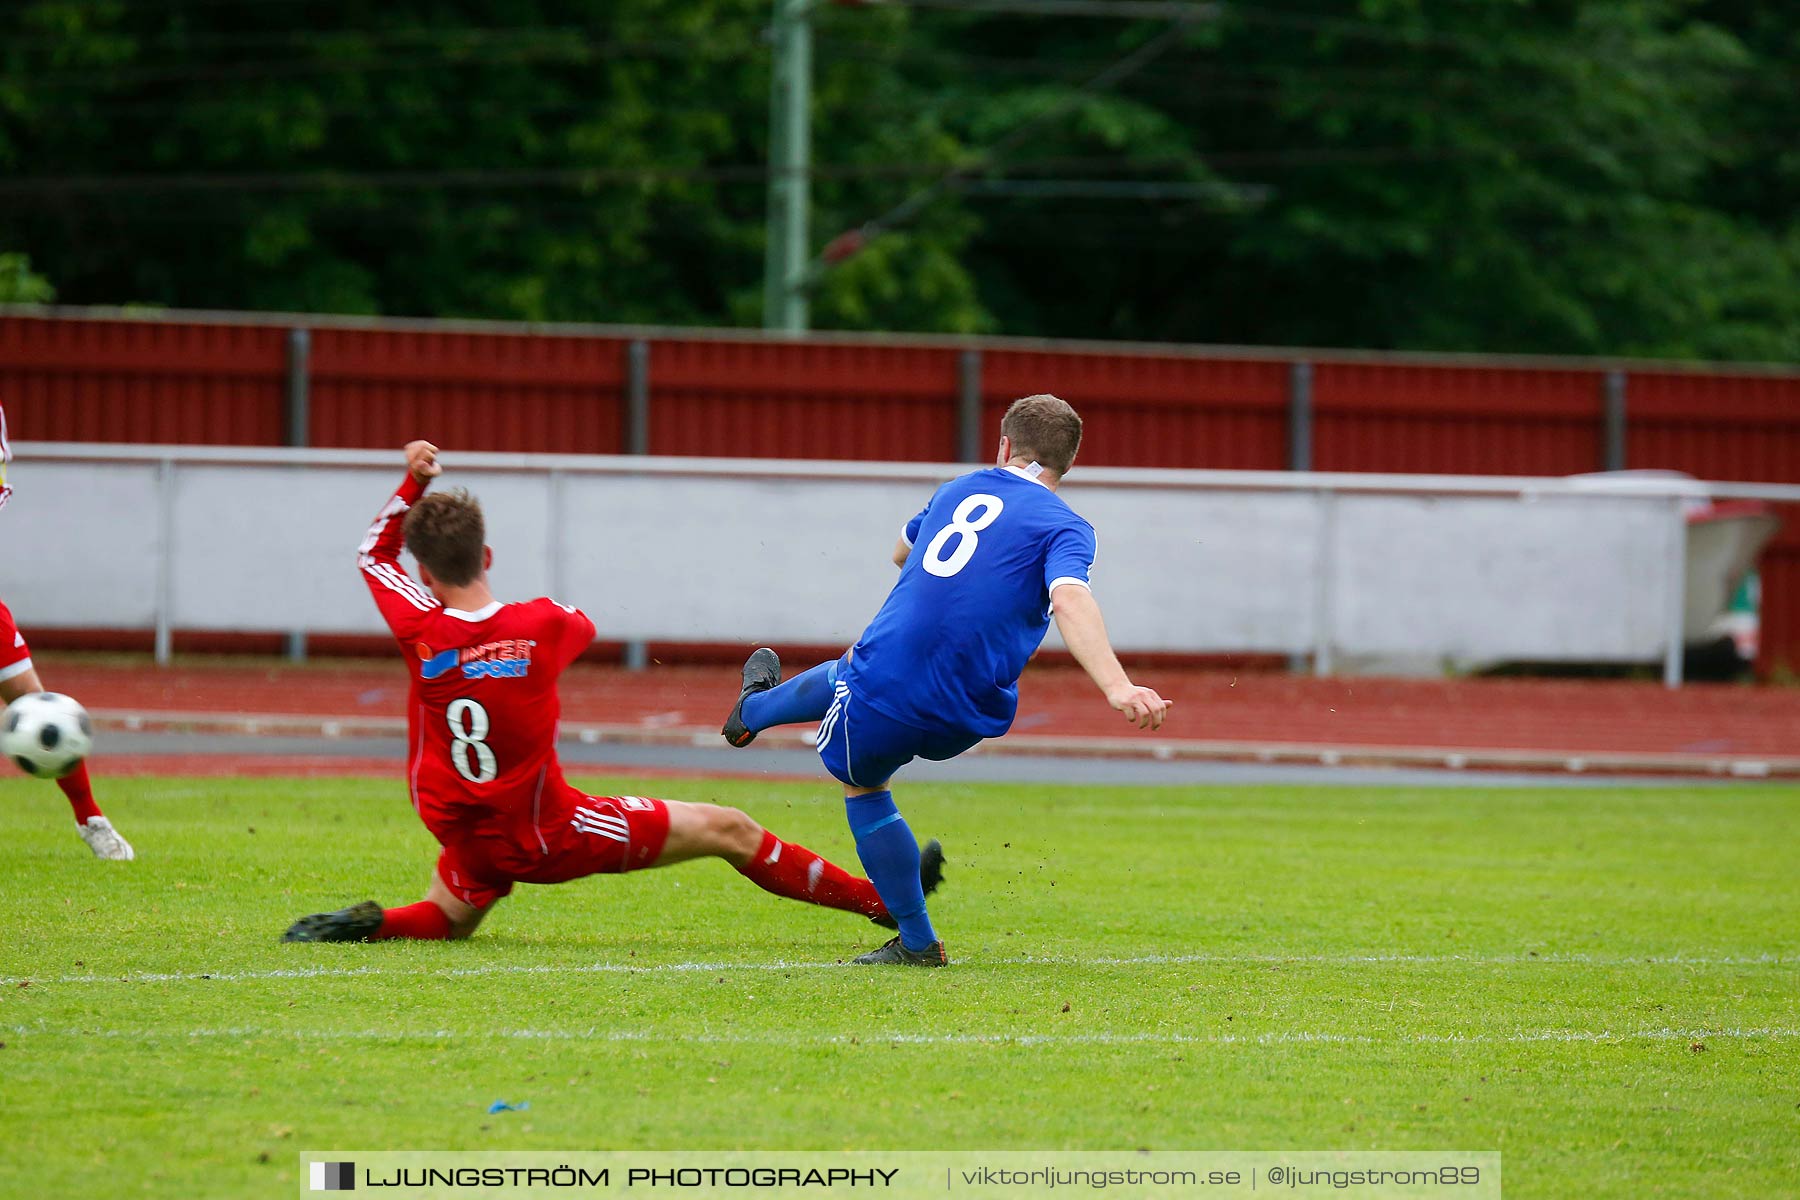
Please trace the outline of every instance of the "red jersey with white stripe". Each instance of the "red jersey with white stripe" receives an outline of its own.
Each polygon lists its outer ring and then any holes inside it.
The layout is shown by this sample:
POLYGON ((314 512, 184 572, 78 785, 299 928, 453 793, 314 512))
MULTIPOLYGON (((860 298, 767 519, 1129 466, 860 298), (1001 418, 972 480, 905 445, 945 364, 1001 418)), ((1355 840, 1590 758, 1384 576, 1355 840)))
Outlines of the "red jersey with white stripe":
POLYGON ((0 508, 3 508, 11 493, 11 488, 6 484, 6 466, 11 462, 11 452, 7 437, 7 431, 4 407, 0 404, 0 508))
POLYGON ((472 834, 516 831, 527 838, 565 787, 554 747, 561 708, 556 686, 562 671, 591 644, 596 627, 584 613, 546 598, 511 604, 494 603, 477 613, 446 608, 399 566, 403 517, 426 489, 410 475, 376 517, 359 551, 359 568, 405 656, 410 676, 408 777, 414 805, 426 825, 443 845, 472 834))
MULTIPOLYGON (((29 649, 8 608, 0 601, 0 682, 22 674, 33 667, 29 649)), ((0 507, 4 507, 11 490, 6 485, 5 468, 12 456, 7 442, 4 409, 0 405, 0 507)))

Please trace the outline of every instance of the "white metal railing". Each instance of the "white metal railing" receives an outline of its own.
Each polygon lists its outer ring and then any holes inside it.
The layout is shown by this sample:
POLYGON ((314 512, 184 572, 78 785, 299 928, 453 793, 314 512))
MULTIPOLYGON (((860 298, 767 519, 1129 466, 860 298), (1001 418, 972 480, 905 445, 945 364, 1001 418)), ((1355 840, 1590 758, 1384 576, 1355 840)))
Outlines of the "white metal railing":
MULTIPOLYGON (((1594 476, 1501 476, 1092 467, 1078 466, 1066 482, 1068 487, 1099 486, 1175 488, 1201 490, 1559 497, 1619 496, 1665 500, 1738 499, 1800 504, 1800 484, 1715 481, 1625 475, 1596 488, 1594 476)), ((971 464, 657 456, 496 453, 449 449, 444 461, 471 472, 519 471, 656 476, 724 475, 751 478, 869 478, 896 481, 941 481, 978 468, 971 464)), ((400 468, 399 450, 127 444, 64 442, 14 442, 15 456, 23 461, 68 461, 400 468)))
MULTIPOLYGON (((1322 674, 1340 653, 1392 646, 1416 632, 1419 650, 1576 658, 1587 644, 1620 661, 1660 653, 1668 683, 1680 682, 1687 509, 1699 497, 1800 503, 1800 485, 1584 479, 1078 468, 1064 494, 1101 532, 1100 590, 1119 643, 1130 649, 1309 653, 1322 674)), ((506 584, 528 583, 591 608, 609 639, 841 641, 853 638, 892 578, 882 558, 898 526, 939 482, 972 469, 969 465, 463 453, 450 448, 445 465, 483 490, 506 584)), ((9 576, 4 592, 25 624, 154 628, 158 658, 167 660, 175 628, 379 629, 348 560, 362 528, 402 471, 397 451, 24 443, 16 445, 18 500, 0 523, 9 576)))

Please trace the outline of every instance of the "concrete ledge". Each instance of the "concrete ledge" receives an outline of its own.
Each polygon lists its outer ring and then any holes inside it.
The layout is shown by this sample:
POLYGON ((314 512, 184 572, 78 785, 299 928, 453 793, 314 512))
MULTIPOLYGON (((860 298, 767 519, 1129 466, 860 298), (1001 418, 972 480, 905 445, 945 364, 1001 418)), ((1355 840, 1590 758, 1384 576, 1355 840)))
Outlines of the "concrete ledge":
MULTIPOLYGON (((1201 760, 1346 766, 1404 766, 1462 770, 1510 770, 1557 774, 1604 773, 1746 778, 1800 778, 1800 756, 1585 751, 1548 748, 1483 748, 1228 740, 1061 736, 1016 734, 980 744, 970 754, 1129 758, 1156 761, 1201 760)), ((99 729, 138 732, 215 732, 234 735, 277 734, 325 737, 401 737, 407 725, 402 718, 282 713, 219 713, 154 710, 97 710, 92 714, 99 729)), ((716 728, 564 722, 559 740, 582 744, 668 745, 714 747, 721 742, 716 728)), ((776 749, 812 748, 812 736, 803 728, 761 734, 757 747, 776 749)))

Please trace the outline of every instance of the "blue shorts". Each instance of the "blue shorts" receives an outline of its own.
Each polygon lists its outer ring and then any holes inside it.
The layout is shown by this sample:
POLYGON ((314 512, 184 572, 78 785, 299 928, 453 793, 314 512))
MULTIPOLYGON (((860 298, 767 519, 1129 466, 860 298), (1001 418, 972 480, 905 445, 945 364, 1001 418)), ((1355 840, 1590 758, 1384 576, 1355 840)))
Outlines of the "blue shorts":
POLYGON ((978 734, 930 732, 891 719, 864 702, 858 702, 847 682, 836 681, 833 703, 821 723, 816 743, 822 762, 831 775, 849 787, 880 788, 897 771, 915 758, 939 761, 954 758, 984 740, 978 734))

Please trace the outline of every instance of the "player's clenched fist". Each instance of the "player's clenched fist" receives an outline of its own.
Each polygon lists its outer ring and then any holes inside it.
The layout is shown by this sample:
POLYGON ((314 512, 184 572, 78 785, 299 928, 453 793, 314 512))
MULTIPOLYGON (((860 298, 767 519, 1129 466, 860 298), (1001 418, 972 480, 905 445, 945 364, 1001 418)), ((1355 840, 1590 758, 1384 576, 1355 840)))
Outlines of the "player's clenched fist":
POLYGON ((416 440, 407 444, 404 449, 408 470, 416 480, 422 483, 441 474, 442 468, 437 460, 438 448, 430 442, 423 440, 416 440))
POLYGON ((1112 707, 1119 711, 1137 728, 1152 730, 1159 729, 1172 702, 1163 698, 1151 688, 1127 684, 1116 689, 1107 696, 1112 707))

